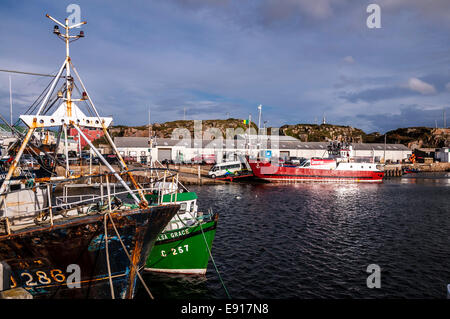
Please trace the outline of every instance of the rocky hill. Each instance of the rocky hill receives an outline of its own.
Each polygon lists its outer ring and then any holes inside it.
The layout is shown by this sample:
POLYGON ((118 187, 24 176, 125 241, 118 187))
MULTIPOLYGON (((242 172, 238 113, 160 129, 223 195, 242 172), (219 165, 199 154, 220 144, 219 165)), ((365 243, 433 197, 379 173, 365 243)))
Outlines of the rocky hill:
POLYGON ((316 125, 318 124, 298 124, 294 125, 285 125, 280 128, 280 135, 292 136, 302 141, 307 142, 316 142, 338 140, 346 140, 351 141, 355 143, 360 143, 364 141, 365 133, 361 129, 355 128, 349 126, 345 126, 326 124, 316 125))
MULTIPOLYGON (((294 137, 306 142, 313 142, 337 140, 347 140, 356 143, 384 143, 384 135, 377 132, 366 134, 363 130, 349 126, 345 126, 328 124, 296 124, 281 126, 279 134, 294 137)), ((426 127, 411 127, 407 128, 400 128, 386 133, 386 143, 401 143, 412 149, 419 148, 434 148, 450 146, 450 129, 438 129, 426 127)), ((190 120, 180 120, 161 123, 156 123, 152 124, 152 128, 153 134, 160 138, 171 138, 173 130, 176 128, 188 129, 193 138, 194 126, 194 121, 190 120)), ((210 128, 217 128, 225 139, 226 128, 231 128, 235 129, 240 128, 244 130, 248 129, 248 124, 244 124, 242 120, 230 118, 226 120, 206 120, 202 121, 202 130, 205 131, 210 128)), ((149 126, 138 126, 134 127, 122 126, 115 126, 110 129, 111 136, 124 136, 147 137, 149 133, 149 126)), ((257 125, 252 122, 251 127, 257 130, 257 125)), ((270 135, 270 127, 266 130, 270 135)))
MULTIPOLYGON (((450 129, 422 127, 411 127, 407 128, 400 128, 386 132, 386 143, 397 143, 405 145, 411 149, 422 148, 437 148, 450 146, 450 129)), ((366 135, 365 142, 384 143, 384 135, 377 132, 366 135)))
MULTIPOLYGON (((153 134, 160 138, 171 138, 174 129, 179 128, 188 129, 193 137, 194 131, 194 120, 177 120, 179 121, 174 121, 162 123, 153 123, 151 127, 153 134)), ((224 120, 202 120, 202 131, 204 132, 210 128, 218 128, 224 138, 228 127, 234 129, 241 128, 245 131, 248 127, 248 124, 244 124, 242 119, 231 119, 224 120)), ((148 137, 149 133, 149 129, 148 124, 144 126, 131 127, 123 126, 116 126, 110 129, 111 134, 114 136, 125 136, 144 137, 148 137)), ((251 125, 254 129, 257 129, 257 125, 252 122, 251 125)))

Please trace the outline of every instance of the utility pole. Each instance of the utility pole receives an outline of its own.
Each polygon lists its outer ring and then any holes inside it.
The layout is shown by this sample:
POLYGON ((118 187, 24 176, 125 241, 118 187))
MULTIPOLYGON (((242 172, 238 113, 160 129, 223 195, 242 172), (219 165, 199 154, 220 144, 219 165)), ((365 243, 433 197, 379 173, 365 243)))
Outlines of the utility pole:
POLYGON ((260 131, 261 125, 260 127, 261 119, 262 106, 261 103, 258 107, 259 114, 258 117, 258 124, 257 141, 257 147, 259 153, 260 143, 260 133, 261 135, 260 131))
POLYGON ((262 106, 261 103, 258 107, 259 114, 258 121, 258 136, 260 133, 260 126, 261 118, 262 106))
POLYGON ((151 145, 152 130, 151 121, 151 112, 149 107, 148 114, 148 126, 149 142, 150 147, 151 145))
POLYGON ((443 111, 443 128, 446 128, 446 119, 445 108, 443 111))
POLYGON ((247 137, 248 135, 247 150, 247 155, 250 155, 251 134, 250 128, 251 118, 251 114, 249 114, 248 127, 248 132, 247 137))
POLYGON ((149 137, 149 156, 148 160, 150 164, 151 167, 152 163, 152 159, 151 155, 152 147, 152 135, 151 118, 151 114, 150 109, 149 107, 148 114, 148 121, 149 129, 148 127, 149 133, 148 131, 149 137))

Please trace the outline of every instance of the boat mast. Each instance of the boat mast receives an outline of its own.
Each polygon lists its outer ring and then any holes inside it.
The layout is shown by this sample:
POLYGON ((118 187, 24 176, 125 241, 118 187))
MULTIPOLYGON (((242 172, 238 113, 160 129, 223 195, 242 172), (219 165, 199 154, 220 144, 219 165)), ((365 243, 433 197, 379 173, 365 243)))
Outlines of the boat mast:
POLYGON ((12 93, 11 80, 11 76, 9 76, 9 82, 10 104, 10 125, 13 126, 12 105, 12 93))
POLYGON ((149 107, 148 113, 148 117, 149 133, 149 151, 150 149, 149 156, 150 166, 152 169, 152 153, 151 155, 153 144, 152 134, 151 117, 151 112, 149 107))
POLYGON ((258 113, 259 111, 258 119, 258 123, 257 140, 257 149, 258 155, 257 155, 259 158, 260 154, 259 155, 261 141, 260 139, 261 119, 262 106, 261 103, 258 107, 258 113))
POLYGON ((71 61, 69 47, 69 43, 78 39, 84 37, 84 32, 80 31, 79 35, 73 36, 69 35, 69 30, 85 24, 84 22, 69 26, 68 19, 65 19, 65 25, 47 14, 45 16, 58 24, 54 28, 53 33, 65 41, 66 49, 66 57, 53 82, 42 102, 36 115, 21 115, 20 118, 29 128, 29 129, 12 163, 0 189, 0 194, 4 193, 11 177, 16 168, 25 148, 36 128, 52 127, 53 126, 62 126, 65 134, 66 172, 67 177, 69 174, 68 151, 67 138, 68 133, 67 130, 69 126, 73 126, 78 132, 79 136, 83 138, 106 166, 111 171, 140 207, 146 207, 148 204, 142 192, 129 171, 107 131, 107 127, 111 124, 112 118, 102 117, 101 118, 89 96, 83 83, 71 61), (141 196, 140 201, 121 177, 109 164, 95 147, 90 142, 81 130, 80 126, 96 128, 102 128, 108 141, 116 153, 123 168, 128 175, 141 196), (41 114, 62 74, 64 69, 66 69, 65 83, 66 89, 65 99, 61 91, 57 93, 58 97, 64 101, 56 110, 52 115, 45 115, 41 114), (72 99, 73 79, 71 75, 70 68, 72 68, 80 83, 84 91, 80 99, 72 99), (90 117, 86 116, 78 107, 74 102, 89 101, 92 108, 96 116, 90 117), (65 29, 64 34, 60 33, 58 25, 65 29))
MULTIPOLYGON (((65 30, 65 34, 60 33, 58 26, 55 26, 53 33, 64 40, 66 49, 66 53, 65 60, 63 64, 66 71, 66 95, 65 99, 66 109, 66 114, 68 117, 72 117, 72 101, 73 79, 71 76, 70 67, 70 56, 69 43, 71 38, 75 40, 84 37, 84 33, 80 32, 79 36, 70 36, 69 30, 87 23, 83 22, 69 27, 69 21, 66 17, 65 24, 60 23, 60 22, 47 14, 46 13, 46 17, 50 19, 59 25, 65 30)), ((64 140, 64 149, 66 166, 65 167, 65 177, 68 178, 70 174, 70 166, 68 154, 68 123, 63 122, 64 140)), ((81 136, 79 136, 80 141, 81 136)))

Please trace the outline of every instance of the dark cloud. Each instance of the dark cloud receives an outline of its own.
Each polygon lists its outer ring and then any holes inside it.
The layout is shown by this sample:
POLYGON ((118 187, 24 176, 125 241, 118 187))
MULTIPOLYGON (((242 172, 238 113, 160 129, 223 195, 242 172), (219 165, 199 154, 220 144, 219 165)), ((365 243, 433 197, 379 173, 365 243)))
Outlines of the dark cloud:
POLYGON ((392 76, 365 77, 358 77, 354 76, 340 75, 337 82, 333 85, 334 88, 341 89, 345 87, 354 87, 358 88, 369 85, 377 85, 384 84, 390 82, 394 80, 392 76))
MULTIPOLYGON (((148 108, 152 109, 152 120, 162 122, 182 118, 186 107, 187 118, 225 118, 227 113, 236 118, 257 117, 257 104, 263 104, 263 116, 273 126, 313 121, 325 112, 336 119, 345 118, 345 125, 382 125, 356 116, 359 102, 382 103, 410 104, 412 98, 434 105, 441 105, 449 91, 442 90, 447 84, 450 47, 448 31, 440 20, 428 19, 433 15, 441 17, 449 13, 445 2, 395 1, 381 1, 383 29, 370 31, 365 25, 366 5, 374 1, 326 0, 180 0, 123 2, 117 1, 106 6, 92 1, 79 0, 83 18, 89 22, 83 29, 87 37, 71 45, 72 58, 101 114, 113 114, 116 123, 139 125, 146 123, 148 108), (435 87, 435 93, 417 80, 408 88, 408 81, 413 77, 435 87), (419 8, 427 11, 426 15, 419 13, 419 8)), ((6 68, 45 73, 55 72, 65 55, 62 43, 51 34, 53 23, 44 18, 45 11, 63 20, 68 1, 30 1, 25 5, 19 1, 5 0, 0 5, 0 35, 3 44, 0 49, 0 68, 6 68)), ((40 86, 17 81, 13 83, 17 109, 25 109, 32 96, 38 97, 40 86)), ((0 100, 6 113, 8 102, 7 77, 0 78, 0 100)))
POLYGON ((383 87, 377 88, 364 90, 359 92, 351 93, 345 93, 339 96, 343 99, 349 102, 356 103, 362 101, 371 103, 383 100, 393 99, 398 98, 420 95, 420 93, 412 91, 410 89, 398 87, 383 87))
MULTIPOLYGON (((400 107, 400 113, 398 114, 389 113, 377 114, 359 114, 355 117, 367 121, 371 127, 377 127, 381 133, 401 127, 419 126, 434 127, 437 120, 437 127, 443 127, 443 112, 444 108, 440 108, 426 109, 418 105, 405 105, 400 107)), ((450 108, 446 107, 446 115, 450 114, 450 108)))
POLYGON ((450 81, 450 68, 446 73, 438 74, 430 74, 419 78, 422 80, 433 85, 437 90, 438 91, 443 92, 441 91, 446 91, 446 86, 450 81))

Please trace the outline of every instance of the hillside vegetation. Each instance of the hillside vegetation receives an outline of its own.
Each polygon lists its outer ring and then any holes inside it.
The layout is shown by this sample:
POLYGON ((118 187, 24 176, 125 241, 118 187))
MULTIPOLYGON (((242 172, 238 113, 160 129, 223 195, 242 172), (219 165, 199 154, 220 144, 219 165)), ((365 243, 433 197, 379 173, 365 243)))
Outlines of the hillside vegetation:
MULTIPOLYGON (((377 132, 367 134, 363 130, 349 126, 345 126, 328 124, 297 124, 293 125, 284 125, 280 128, 279 135, 291 136, 305 142, 316 142, 338 140, 346 140, 356 143, 384 143, 384 135, 377 132)), ((419 148, 434 148, 450 146, 450 129, 422 127, 410 127, 408 128, 400 128, 386 132, 386 142, 403 144, 412 149, 419 148)), ((154 123, 151 127, 154 136, 161 138, 171 138, 175 128, 187 129, 193 138, 194 130, 194 121, 190 120, 179 120, 162 123, 154 123)), ((227 127, 235 129, 240 128, 244 130, 248 129, 248 124, 244 124, 242 120, 230 118, 226 120, 202 120, 202 129, 203 132, 210 128, 215 128, 225 137, 227 127)), ((132 127, 118 125, 109 129, 112 136, 125 136, 148 137, 149 133, 149 125, 132 127)), ((250 126, 256 131, 257 126, 253 121, 250 126)), ((266 130, 270 134, 271 127, 266 130)))

